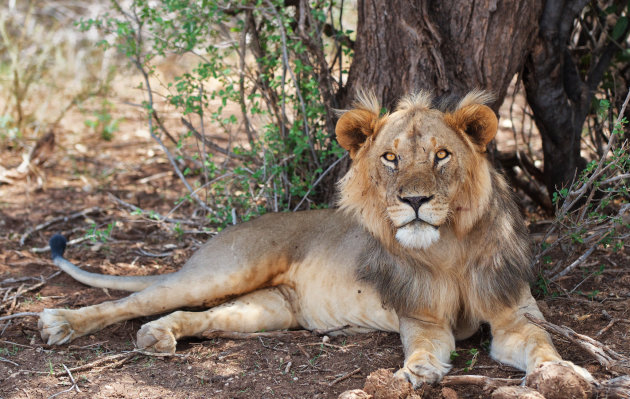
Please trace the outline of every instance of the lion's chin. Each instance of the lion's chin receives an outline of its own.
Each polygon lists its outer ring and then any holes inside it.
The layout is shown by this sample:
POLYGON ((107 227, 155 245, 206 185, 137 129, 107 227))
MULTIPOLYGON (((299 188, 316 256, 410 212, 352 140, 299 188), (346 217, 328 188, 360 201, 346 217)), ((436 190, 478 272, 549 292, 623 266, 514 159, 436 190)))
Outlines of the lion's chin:
POLYGON ((417 222, 408 224, 398 229, 396 233, 396 238, 400 243, 402 245, 409 248, 418 249, 423 249, 427 248, 439 239, 440 235, 439 230, 433 226, 425 223, 417 222))

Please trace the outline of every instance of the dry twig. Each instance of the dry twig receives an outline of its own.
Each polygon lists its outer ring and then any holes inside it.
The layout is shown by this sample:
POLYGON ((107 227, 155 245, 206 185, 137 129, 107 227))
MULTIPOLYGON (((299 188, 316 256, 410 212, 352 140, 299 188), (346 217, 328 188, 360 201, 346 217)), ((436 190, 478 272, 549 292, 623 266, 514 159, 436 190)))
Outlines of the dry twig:
POLYGON ((360 367, 350 372, 345 374, 342 376, 337 378, 328 384, 328 386, 332 386, 344 380, 349 378, 354 375, 360 373, 362 369, 360 367))

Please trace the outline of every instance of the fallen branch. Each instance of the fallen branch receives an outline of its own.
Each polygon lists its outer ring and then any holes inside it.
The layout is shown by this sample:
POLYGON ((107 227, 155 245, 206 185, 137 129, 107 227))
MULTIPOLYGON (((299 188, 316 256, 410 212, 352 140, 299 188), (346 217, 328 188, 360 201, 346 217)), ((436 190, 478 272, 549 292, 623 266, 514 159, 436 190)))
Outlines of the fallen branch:
MULTIPOLYGON (((39 277, 26 276, 24 277, 19 277, 15 278, 15 277, 5 279, 1 281, 0 280, 0 285, 17 283, 26 281, 33 280, 40 282, 41 282, 41 278, 39 277)), ((49 261, 46 261, 46 264, 49 264, 49 261)))
POLYGON ((492 391, 500 387, 505 386, 520 385, 523 381, 523 379, 500 378, 495 378, 479 375, 457 375, 453 376, 445 376, 440 383, 445 386, 473 385, 481 387, 485 391, 492 391))
POLYGON ((607 369, 624 374, 630 374, 630 359, 614 351, 607 346, 585 335, 579 334, 565 326, 558 326, 536 317, 526 312, 525 316, 534 324, 550 332, 567 339, 576 344, 589 353, 602 365, 607 369))
POLYGON ((19 367, 19 364, 16 363, 3 357, 0 357, 0 362, 5 362, 13 365, 17 367, 19 367))
POLYGON ((9 345, 26 348, 31 349, 35 349, 33 346, 25 345, 10 341, 2 340, 0 340, 0 344, 9 345))
POLYGON ((313 335, 309 331, 305 330, 289 331, 278 331, 262 332, 246 333, 230 331, 216 330, 208 330, 202 333, 202 337, 209 339, 219 338, 236 339, 256 339, 260 337, 267 338, 274 338, 292 336, 297 337, 301 336, 305 337, 313 335))
POLYGON ((0 317, 0 321, 8 320, 10 319, 22 317, 35 317, 39 315, 39 313, 35 312, 21 312, 23 313, 18 313, 6 316, 4 316, 0 317))
POLYGON ((42 230, 54 224, 61 222, 66 222, 70 220, 78 218, 89 214, 102 212, 102 209, 99 207, 90 207, 78 212, 67 215, 56 217, 48 221, 38 225, 33 228, 28 228, 21 237, 19 241, 20 245, 23 246, 25 242, 33 233, 37 231, 42 230))
POLYGON ((619 398, 630 398, 630 376, 622 376, 605 381, 602 382, 596 385, 595 390, 598 395, 597 397, 608 398, 612 399, 619 398))
POLYGON ((69 371, 74 372, 87 371, 91 371, 96 368, 96 371, 100 371, 104 369, 117 367, 123 364, 131 359, 136 356, 136 351, 126 352, 107 356, 86 364, 68 369, 69 371), (101 367, 101 365, 110 361, 114 361, 112 363, 101 367))
POLYGON ((209 339, 219 338, 236 339, 256 339, 260 337, 265 338, 275 338, 291 336, 298 337, 307 337, 315 335, 324 335, 350 328, 350 325, 347 325, 324 330, 287 330, 263 332, 246 333, 220 330, 208 330, 202 333, 202 337, 209 339))
POLYGON ((146 356, 153 357, 157 357, 161 358, 172 357, 186 358, 189 356, 184 354, 170 353, 153 352, 147 351, 140 349, 135 349, 132 351, 127 353, 138 353, 146 356))

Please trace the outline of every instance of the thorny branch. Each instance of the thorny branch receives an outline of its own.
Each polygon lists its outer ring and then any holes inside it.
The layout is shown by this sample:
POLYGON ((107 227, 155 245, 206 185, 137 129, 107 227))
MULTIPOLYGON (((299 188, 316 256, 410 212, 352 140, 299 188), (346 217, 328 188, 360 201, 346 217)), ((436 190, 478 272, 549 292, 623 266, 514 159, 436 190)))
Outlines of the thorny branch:
MULTIPOLYGON (((620 206, 616 215, 610 216, 603 219, 597 216, 592 216, 593 213, 603 211, 603 204, 616 192, 619 185, 624 184, 627 180, 623 165, 617 165, 611 155, 621 134, 613 132, 622 126, 622 122, 630 97, 630 87, 614 124, 601 157, 587 178, 578 180, 573 184, 556 212, 557 216, 553 225, 548 231, 541 242, 547 243, 548 239, 557 233, 558 237, 535 257, 534 263, 538 263, 544 256, 559 245, 569 242, 577 235, 587 237, 580 240, 584 243, 590 245, 582 255, 567 266, 561 262, 554 268, 545 272, 546 277, 551 281, 555 281, 569 273, 576 267, 584 262, 595 250, 604 238, 610 238, 615 224, 627 214, 630 207, 626 204, 620 206), (614 170, 614 166, 619 166, 620 173, 614 170)), ((619 150, 627 153, 630 148, 626 140, 618 146, 619 150)))

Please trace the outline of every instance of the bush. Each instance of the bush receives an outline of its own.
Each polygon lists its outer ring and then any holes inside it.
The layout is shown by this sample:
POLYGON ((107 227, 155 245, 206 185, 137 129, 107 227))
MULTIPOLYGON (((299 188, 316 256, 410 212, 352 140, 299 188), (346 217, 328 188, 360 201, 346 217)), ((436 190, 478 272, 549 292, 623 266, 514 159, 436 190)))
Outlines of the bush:
POLYGON ((330 2, 322 2, 316 11, 303 1, 298 8, 288 8, 279 0, 251 2, 162 0, 156 3, 143 0, 134 0, 128 9, 113 1, 113 11, 95 19, 80 20, 81 30, 98 28, 104 40, 100 43, 106 47, 114 47, 124 54, 143 76, 142 88, 146 91, 145 107, 152 137, 161 144, 176 171, 189 191, 181 200, 191 200, 206 210, 210 221, 223 225, 250 218, 270 210, 281 211, 321 206, 331 189, 318 184, 342 158, 344 153, 334 139, 333 110, 336 106, 331 72, 336 68, 340 79, 344 78, 343 57, 350 51, 336 40, 325 42, 321 37, 327 18, 342 12, 330 2), (155 64, 172 54, 194 56, 196 65, 167 83, 156 83, 155 64), (160 108, 174 106, 185 129, 182 134, 173 134, 164 124, 160 108), (165 92, 166 104, 160 105, 155 100, 155 87, 159 84, 165 92), (220 131, 228 145, 221 145, 209 137, 209 130, 220 131), (331 67, 326 61, 332 57, 336 60, 331 67), (170 142, 171 151, 163 141, 170 142))

